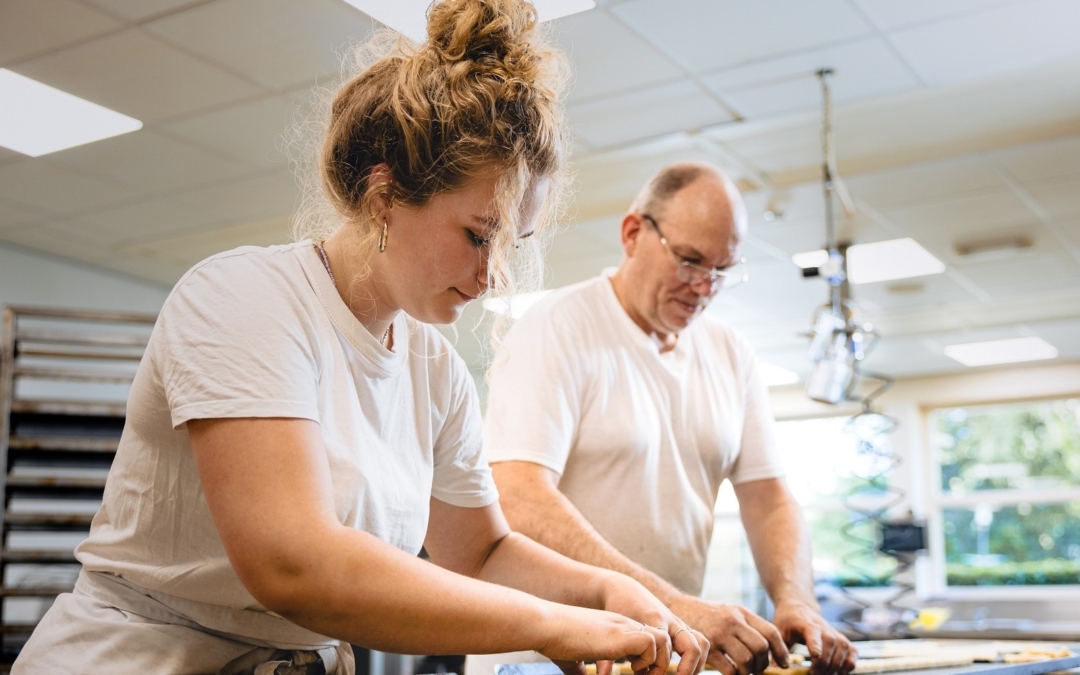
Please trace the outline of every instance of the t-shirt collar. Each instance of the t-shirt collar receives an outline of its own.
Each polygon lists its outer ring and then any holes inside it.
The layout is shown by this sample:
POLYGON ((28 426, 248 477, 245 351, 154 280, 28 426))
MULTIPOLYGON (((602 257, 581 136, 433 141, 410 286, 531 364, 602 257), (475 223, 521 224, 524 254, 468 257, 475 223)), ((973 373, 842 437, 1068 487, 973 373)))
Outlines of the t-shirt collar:
POLYGON ((400 311, 393 323, 393 350, 386 348, 381 341, 369 332, 352 313, 342 298, 327 272, 317 250, 311 241, 300 242, 299 259, 316 295, 334 326, 347 342, 365 357, 372 367, 372 376, 387 377, 397 374, 405 366, 409 349, 408 323, 404 313, 400 311))

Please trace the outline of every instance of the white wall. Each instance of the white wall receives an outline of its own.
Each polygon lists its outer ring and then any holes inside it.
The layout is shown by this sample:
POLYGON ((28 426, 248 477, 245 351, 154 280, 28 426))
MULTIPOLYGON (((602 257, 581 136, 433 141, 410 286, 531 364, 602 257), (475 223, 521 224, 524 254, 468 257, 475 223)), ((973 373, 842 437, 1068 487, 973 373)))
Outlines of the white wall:
POLYGON ((166 287, 105 270, 12 246, 0 244, 0 305, 11 304, 45 306, 60 308, 158 313, 169 291, 166 287))

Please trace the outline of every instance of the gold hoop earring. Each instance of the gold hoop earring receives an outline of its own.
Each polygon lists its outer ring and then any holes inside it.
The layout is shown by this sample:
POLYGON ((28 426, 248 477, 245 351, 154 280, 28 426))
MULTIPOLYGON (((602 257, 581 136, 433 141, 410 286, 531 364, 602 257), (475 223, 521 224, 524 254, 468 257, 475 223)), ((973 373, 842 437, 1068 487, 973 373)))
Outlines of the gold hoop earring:
POLYGON ((379 241, 378 248, 380 252, 384 252, 386 248, 387 238, 388 233, 387 228, 387 220, 384 219, 384 222, 379 241))

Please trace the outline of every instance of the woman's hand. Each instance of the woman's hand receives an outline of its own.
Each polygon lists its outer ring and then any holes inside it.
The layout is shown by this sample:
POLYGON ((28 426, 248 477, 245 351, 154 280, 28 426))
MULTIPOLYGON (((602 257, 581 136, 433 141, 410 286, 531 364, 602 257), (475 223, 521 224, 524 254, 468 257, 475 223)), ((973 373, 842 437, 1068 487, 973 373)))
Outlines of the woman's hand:
POLYGON ((651 675, 664 675, 671 655, 671 644, 666 631, 642 623, 617 613, 562 605, 554 605, 557 609, 544 627, 550 636, 546 644, 537 651, 552 660, 568 675, 585 675, 584 661, 597 661, 599 675, 608 675, 613 660, 628 659, 635 672, 647 672, 651 675))
MULTIPOLYGON (((705 665, 710 646, 708 639, 685 624, 642 585, 629 577, 616 573, 609 573, 605 580, 603 593, 604 609, 629 617, 666 634, 669 652, 672 648, 680 657, 677 675, 697 675, 705 665)), ((665 675, 667 663, 666 659, 663 664, 657 663, 657 669, 648 675, 665 675)))

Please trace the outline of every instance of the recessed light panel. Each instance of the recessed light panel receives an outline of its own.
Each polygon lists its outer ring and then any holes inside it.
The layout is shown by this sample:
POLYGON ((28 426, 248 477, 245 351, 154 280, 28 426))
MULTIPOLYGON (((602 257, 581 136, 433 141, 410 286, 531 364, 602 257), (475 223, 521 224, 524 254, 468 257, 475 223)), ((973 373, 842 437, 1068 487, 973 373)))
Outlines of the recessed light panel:
POLYGON ((860 284, 937 274, 945 271, 945 265, 911 238, 893 240, 855 245, 848 249, 848 274, 851 284, 860 284))
MULTIPOLYGON (((944 264, 911 238, 899 239, 851 246, 847 252, 848 280, 853 284, 860 284, 922 276, 941 273, 946 269, 944 264)), ((821 267, 828 259, 828 253, 825 249, 794 254, 791 258, 795 264, 802 268, 821 267)))
POLYGON ((481 302, 484 309, 504 316, 508 315, 515 319, 519 318, 533 305, 552 291, 543 290, 534 292, 517 294, 510 298, 496 296, 487 298, 481 302))
MULTIPOLYGON (((350 4, 387 26, 418 42, 424 41, 426 35, 426 13, 433 0, 345 0, 350 4)), ((534 0, 539 20, 546 21, 594 8, 595 0, 534 0)))
POLYGON ((969 367, 1052 359, 1058 356, 1058 351, 1054 346, 1037 337, 1020 338, 950 345, 944 348, 945 355, 969 367))
POLYGON ((781 386, 798 383, 800 379, 799 375, 794 372, 770 363, 758 362, 758 368, 759 374, 767 387, 781 386))
POLYGON ((813 268, 823 266, 828 260, 828 252, 821 248, 820 250, 797 253, 792 256, 792 261, 801 268, 813 268))
POLYGON ((34 157, 138 130, 143 126, 139 120, 121 114, 5 69, 0 69, 0 146, 34 157))

